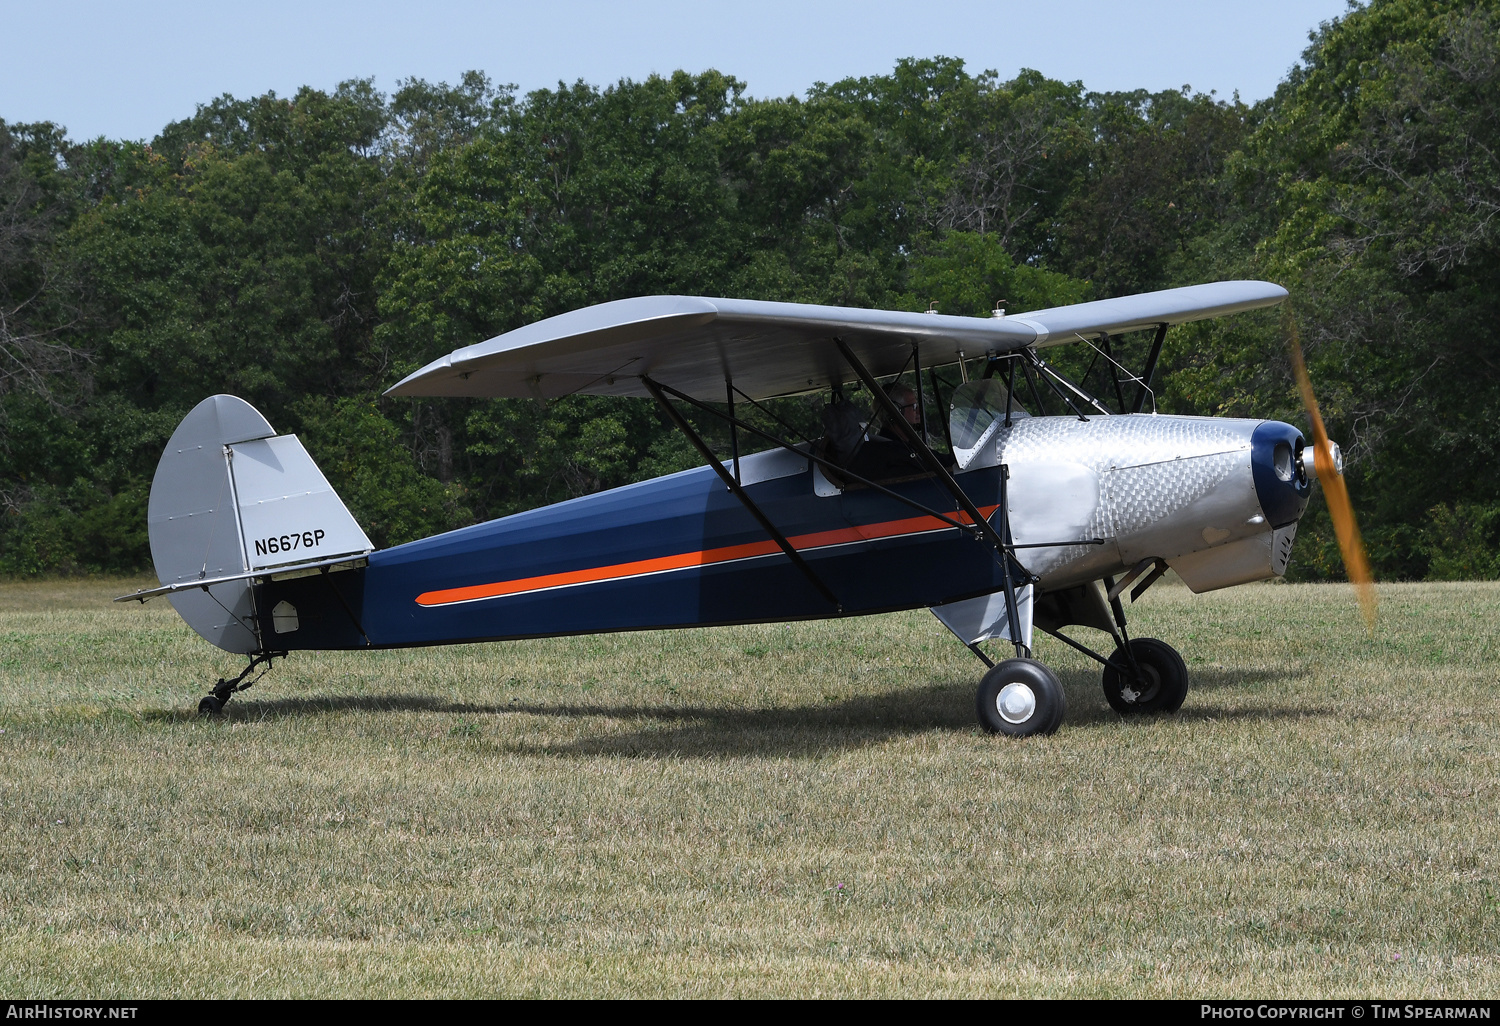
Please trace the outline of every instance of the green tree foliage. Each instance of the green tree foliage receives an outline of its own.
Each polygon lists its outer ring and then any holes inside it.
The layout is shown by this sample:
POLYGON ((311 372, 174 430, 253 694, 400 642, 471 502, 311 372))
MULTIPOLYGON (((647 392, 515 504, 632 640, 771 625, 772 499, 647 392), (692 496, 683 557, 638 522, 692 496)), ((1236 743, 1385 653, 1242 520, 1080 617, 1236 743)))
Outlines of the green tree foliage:
POLYGON ((1055 218, 1059 267, 1092 282, 1103 294, 1119 296, 1199 280, 1201 261, 1190 249, 1195 241, 1235 218, 1234 197, 1224 177, 1224 162, 1241 147, 1252 123, 1253 112, 1240 102, 1224 103, 1187 91, 1093 95, 1088 113, 1088 172, 1067 197, 1065 209, 1055 218))
MULTIPOLYGON (((284 431, 298 431, 375 541, 382 545, 690 466, 699 458, 647 403, 579 396, 555 401, 385 401, 381 391, 431 359, 535 320, 593 303, 656 292, 719 295, 986 315, 1002 301, 1012 312, 1229 277, 1265 276, 1293 290, 1292 310, 1185 326, 1172 331, 1155 387, 1156 410, 1304 420, 1284 355, 1289 333, 1300 332, 1333 435, 1345 444, 1354 493, 1378 572, 1387 576, 1495 576, 1500 483, 1493 474, 1500 400, 1496 339, 1500 1, 1376 0, 1324 25, 1274 98, 1254 106, 1183 91, 1100 94, 1026 70, 1009 82, 946 58, 900 60, 890 73, 814 85, 803 98, 759 99, 718 71, 516 93, 473 71, 454 85, 407 79, 387 98, 358 80, 329 91, 213 100, 145 145, 104 140, 76 146, 55 125, 0 125, 0 573, 133 569, 148 562, 142 511, 160 446, 189 407, 216 391, 244 395, 284 431)), ((1343 571, 1318 503, 1298 543, 1296 575, 1337 577, 1343 571)), ((1105 396, 1115 389, 1108 363, 1081 345, 1048 357, 1105 396)), ((817 398, 739 413, 817 432, 817 398)), ((1112 339, 1114 355, 1139 364, 1147 338, 1112 339)), ((724 430, 704 420, 705 435, 727 455, 724 430)))
POLYGON ((145 541, 140 490, 120 482, 100 482, 89 471, 97 443, 81 425, 89 410, 110 400, 93 392, 86 310, 87 283, 65 241, 69 225, 86 204, 90 153, 68 143, 60 129, 50 124, 8 125, 0 120, 0 573, 37 573, 56 569, 73 570, 128 569, 140 564, 145 541))
POLYGON ((911 259, 909 278, 911 292, 904 304, 913 308, 928 302, 944 313, 982 317, 991 316, 997 306, 1014 311, 1034 310, 1082 302, 1091 297, 1088 282, 1036 266, 1016 262, 1006 251, 998 233, 952 231, 911 259))
POLYGON ((100 297, 96 381, 101 388, 130 397, 136 406, 182 413, 206 394, 233 391, 261 407, 275 421, 300 395, 354 393, 372 383, 370 334, 375 314, 374 280, 388 257, 390 235, 379 228, 387 200, 381 163, 374 148, 386 120, 383 100, 364 83, 353 83, 330 96, 306 89, 289 101, 271 95, 252 101, 218 100, 165 130, 153 145, 121 147, 110 193, 73 226, 73 243, 100 297))

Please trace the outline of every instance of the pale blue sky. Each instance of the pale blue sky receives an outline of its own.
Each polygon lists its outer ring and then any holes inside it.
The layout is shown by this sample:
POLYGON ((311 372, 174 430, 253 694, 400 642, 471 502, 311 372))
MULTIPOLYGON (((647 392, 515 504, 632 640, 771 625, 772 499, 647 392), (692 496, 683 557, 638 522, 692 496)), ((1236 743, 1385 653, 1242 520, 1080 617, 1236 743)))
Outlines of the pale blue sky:
POLYGON ((50 120, 65 125, 72 137, 147 138, 217 95, 290 94, 303 84, 328 89, 345 79, 370 77, 386 92, 405 76, 452 81, 473 67, 526 90, 582 79, 600 85, 659 72, 714 67, 744 80, 752 96, 801 95, 813 82, 887 72, 901 56, 961 56, 972 72, 992 68, 1008 79, 1024 66, 1098 90, 1192 87, 1255 101, 1270 94, 1305 47, 1309 30, 1347 10, 1346 0, 1150 0, 1134 3, 1085 0, 896 3, 889 0, 754 0, 750 2, 556 0, 552 2, 261 0, 255 3, 165 2, 108 3, 101 0, 0 0, 0 117, 8 121, 50 120))

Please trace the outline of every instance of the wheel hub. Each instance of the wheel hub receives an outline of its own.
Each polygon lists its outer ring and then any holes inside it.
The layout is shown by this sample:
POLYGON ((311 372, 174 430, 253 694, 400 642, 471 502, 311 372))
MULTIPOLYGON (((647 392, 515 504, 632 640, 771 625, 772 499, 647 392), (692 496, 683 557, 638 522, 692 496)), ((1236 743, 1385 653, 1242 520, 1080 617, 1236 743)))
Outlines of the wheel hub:
POLYGON ((1013 682, 1006 685, 996 696, 996 709, 1001 718, 1009 723, 1016 724, 1024 723, 1032 717, 1035 712, 1037 704, 1036 696, 1032 689, 1024 683, 1013 682))
POLYGON ((1155 668, 1148 665, 1141 665, 1141 676, 1131 683, 1123 686, 1120 693, 1125 702, 1133 704, 1150 700, 1155 697, 1161 686, 1161 680, 1160 675, 1155 668))

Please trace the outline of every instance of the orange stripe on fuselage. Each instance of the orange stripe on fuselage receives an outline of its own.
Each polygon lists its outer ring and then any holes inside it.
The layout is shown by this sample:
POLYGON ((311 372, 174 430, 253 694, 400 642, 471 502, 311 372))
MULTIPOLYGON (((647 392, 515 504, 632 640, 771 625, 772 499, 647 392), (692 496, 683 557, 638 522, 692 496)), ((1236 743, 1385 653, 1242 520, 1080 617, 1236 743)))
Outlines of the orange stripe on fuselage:
MULTIPOLYGON (((617 564, 500 582, 427 592, 416 597, 417 604, 425 606, 437 606, 575 585, 625 578, 774 554, 782 550, 774 540, 757 542, 617 564)), ((799 551, 895 536, 954 529, 935 516, 916 517, 788 537, 793 548, 799 551)), ((967 524, 972 522, 966 513, 951 513, 952 519, 967 524)), ((980 507, 981 514, 988 518, 998 506, 980 507)))

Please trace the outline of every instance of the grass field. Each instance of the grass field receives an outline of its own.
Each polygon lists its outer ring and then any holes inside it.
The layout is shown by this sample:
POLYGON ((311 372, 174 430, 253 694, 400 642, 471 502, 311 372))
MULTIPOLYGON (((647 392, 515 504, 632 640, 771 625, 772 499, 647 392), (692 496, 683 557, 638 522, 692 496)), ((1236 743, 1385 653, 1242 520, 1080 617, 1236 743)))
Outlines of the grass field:
POLYGON ((972 695, 982 667, 925 613, 826 623, 598 637, 386 653, 293 656, 212 722, 192 713, 211 681, 240 664, 193 636, 165 604, 107 606, 136 582, 0 583, 0 993, 10 996, 830 995, 1492 997, 1500 990, 1500 697, 1500 584, 1383 586, 1380 633, 1367 639, 1350 592, 1335 586, 1253 586, 1202 597, 1161 585, 1133 608, 1132 629, 1181 648, 1195 684, 1179 716, 1126 722, 1107 709, 1094 667, 1046 638, 1038 649, 1067 685, 1070 715, 1058 735, 1015 741, 984 736, 975 726, 972 695))

